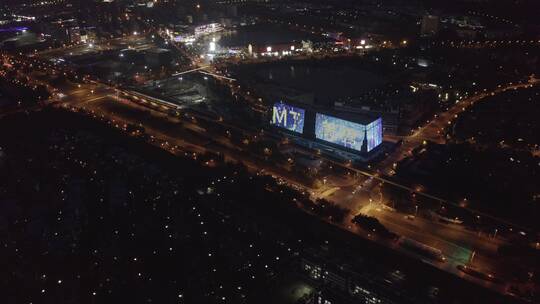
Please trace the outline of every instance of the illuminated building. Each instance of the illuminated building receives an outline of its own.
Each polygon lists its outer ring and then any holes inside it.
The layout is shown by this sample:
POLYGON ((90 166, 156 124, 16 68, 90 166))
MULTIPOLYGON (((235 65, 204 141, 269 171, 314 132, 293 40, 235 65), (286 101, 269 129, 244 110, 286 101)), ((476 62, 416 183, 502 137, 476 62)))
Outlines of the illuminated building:
POLYGON ((292 55, 302 50, 302 45, 299 43, 292 42, 290 43, 283 43, 267 45, 261 45, 255 46, 251 44, 248 47, 248 52, 250 55, 263 56, 283 56, 292 55))
POLYGON ((68 29, 67 30, 69 42, 74 43, 78 43, 82 41, 81 36, 81 32, 79 27, 78 26, 76 27, 72 27, 68 29))
POLYGON ((367 123, 359 123, 343 119, 328 115, 317 113, 315 123, 315 135, 317 139, 346 148, 361 152, 369 152, 382 143, 382 122, 381 118, 376 119, 367 123))
POLYGON ((299 106, 278 102, 273 105, 269 124, 288 136, 296 143, 342 159, 364 161, 381 152, 378 148, 383 143, 383 132, 382 119, 378 117, 352 114, 346 114, 325 110, 321 110, 306 105, 299 106))
POLYGON ((195 27, 194 31, 194 35, 197 37, 209 34, 218 32, 224 30, 223 26, 219 23, 209 23, 211 24, 207 24, 195 27))
POLYGON ((411 294, 400 293, 390 285, 377 284, 373 282, 376 280, 383 281, 375 276, 360 272, 351 265, 345 265, 341 264, 337 261, 328 259, 325 255, 314 250, 307 250, 307 253, 300 259, 300 274, 305 277, 308 281, 319 287, 311 295, 311 303, 330 304, 336 304, 361 303, 374 304, 419 303, 411 294))
POLYGON ((272 125, 297 133, 302 134, 303 132, 304 126, 305 110, 301 108, 295 107, 281 102, 279 103, 275 103, 273 107, 271 123, 272 125))

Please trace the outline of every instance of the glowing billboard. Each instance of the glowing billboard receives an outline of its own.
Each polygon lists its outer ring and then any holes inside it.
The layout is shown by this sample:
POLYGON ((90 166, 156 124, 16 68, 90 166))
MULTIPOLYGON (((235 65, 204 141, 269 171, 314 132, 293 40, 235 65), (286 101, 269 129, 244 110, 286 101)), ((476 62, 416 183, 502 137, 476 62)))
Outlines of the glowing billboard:
POLYGON ((303 133, 304 125, 305 110, 303 109, 279 102, 274 104, 273 108, 271 124, 297 133, 303 133))
POLYGON ((315 131, 316 138, 348 148, 359 151, 361 151, 362 143, 364 139, 365 130, 365 126, 360 124, 344 120, 334 117, 318 113, 316 114, 315 131))
POLYGON ((383 119, 379 118, 378 119, 372 122, 366 126, 367 136, 367 149, 368 153, 370 151, 382 143, 383 136, 382 135, 382 120, 383 119))
POLYGON ((317 113, 315 123, 315 138, 328 142, 347 148, 361 152, 363 143, 366 136, 367 136, 367 145, 366 149, 368 153, 382 142, 382 121, 380 118, 372 122, 366 126, 362 124, 353 122, 319 113, 317 113))

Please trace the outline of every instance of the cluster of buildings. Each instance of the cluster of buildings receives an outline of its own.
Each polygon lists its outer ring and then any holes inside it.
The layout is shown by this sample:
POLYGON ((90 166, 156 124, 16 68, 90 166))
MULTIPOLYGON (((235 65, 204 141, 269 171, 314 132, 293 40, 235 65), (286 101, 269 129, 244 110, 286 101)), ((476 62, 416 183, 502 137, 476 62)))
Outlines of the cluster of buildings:
POLYGON ((451 36, 461 39, 510 39, 518 37, 523 33, 520 27, 505 20, 491 20, 491 22, 487 22, 480 16, 473 15, 453 16, 442 16, 427 14, 422 17, 420 24, 420 36, 432 38, 438 35, 451 36))
POLYGON ((57 40, 67 44, 90 43, 96 41, 96 27, 92 26, 83 26, 79 24, 76 19, 71 18, 67 19, 58 19, 48 23, 41 23, 38 27, 39 31, 45 35, 49 37, 53 37, 57 40))
POLYGON ((189 46, 194 46, 201 51, 204 55, 209 54, 213 57, 220 56, 241 55, 254 58, 267 57, 278 57, 312 53, 317 44, 309 39, 296 39, 282 38, 278 40, 269 38, 266 42, 258 41, 262 39, 251 39, 243 37, 257 31, 256 27, 264 28, 266 24, 258 24, 254 20, 246 24, 235 21, 231 23, 221 21, 190 25, 183 24, 173 25, 165 29, 167 36, 176 42, 183 43, 189 46), (228 39, 235 42, 224 45, 219 42, 224 37, 233 37, 231 36, 242 37, 238 39, 228 39))
POLYGON ((212 22, 199 25, 175 25, 170 29, 166 27, 165 32, 173 41, 189 44, 191 44, 201 37, 223 31, 225 28, 221 23, 217 22, 212 22))
POLYGON ((381 273, 372 274, 367 268, 364 261, 351 261, 348 265, 337 259, 332 259, 324 251, 309 249, 303 255, 300 260, 300 272, 304 278, 314 286, 314 290, 305 301, 305 303, 314 304, 342 304, 355 303, 378 304, 390 304, 429 303, 429 295, 420 301, 415 297, 400 288, 405 280, 405 274, 398 270, 391 271, 389 270, 387 274, 381 273), (359 272, 359 268, 365 271, 359 272))
POLYGON ((10 6, 11 11, 4 15, 5 18, 0 23, 27 26, 30 32, 34 33, 47 42, 49 46, 57 46, 65 44, 90 43, 96 41, 97 36, 104 36, 117 35, 126 30, 129 23, 134 23, 134 20, 129 21, 130 8, 121 6, 118 1, 88 0, 90 1, 74 1, 70 2, 64 1, 45 1, 32 5, 27 5, 23 3, 19 6, 16 5, 10 6))

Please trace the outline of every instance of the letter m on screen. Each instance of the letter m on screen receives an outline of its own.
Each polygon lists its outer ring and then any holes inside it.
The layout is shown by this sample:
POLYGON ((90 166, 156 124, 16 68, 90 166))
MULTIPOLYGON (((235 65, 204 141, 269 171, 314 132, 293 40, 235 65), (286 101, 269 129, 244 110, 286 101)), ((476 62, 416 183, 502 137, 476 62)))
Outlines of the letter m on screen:
POLYGON ((273 110, 272 124, 287 128, 287 117, 288 113, 287 112, 287 108, 282 106, 281 107, 278 105, 274 105, 273 110))

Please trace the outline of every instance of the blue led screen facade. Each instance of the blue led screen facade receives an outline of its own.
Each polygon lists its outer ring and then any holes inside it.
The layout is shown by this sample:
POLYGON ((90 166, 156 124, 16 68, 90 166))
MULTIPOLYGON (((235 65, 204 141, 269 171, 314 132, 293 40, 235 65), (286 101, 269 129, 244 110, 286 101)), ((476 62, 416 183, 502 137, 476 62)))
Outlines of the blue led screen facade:
POLYGON ((382 131, 383 129, 382 124, 382 120, 383 119, 379 118, 378 119, 374 121, 367 125, 366 130, 367 128, 367 152, 369 152, 382 143, 383 138, 382 131))
POLYGON ((305 110, 301 108, 296 107, 283 103, 279 102, 274 104, 273 108, 271 124, 281 128, 287 129, 287 130, 302 134, 304 129, 305 110))
POLYGON ((316 138, 348 148, 358 151, 361 151, 362 144, 365 132, 365 126, 363 125, 323 114, 317 113, 315 123, 315 134, 316 138))
POLYGON ((382 143, 382 121, 380 118, 367 125, 368 126, 362 124, 349 121, 323 114, 317 112, 315 123, 315 138, 328 142, 347 148, 361 152, 364 139, 367 135, 367 153, 382 143))

